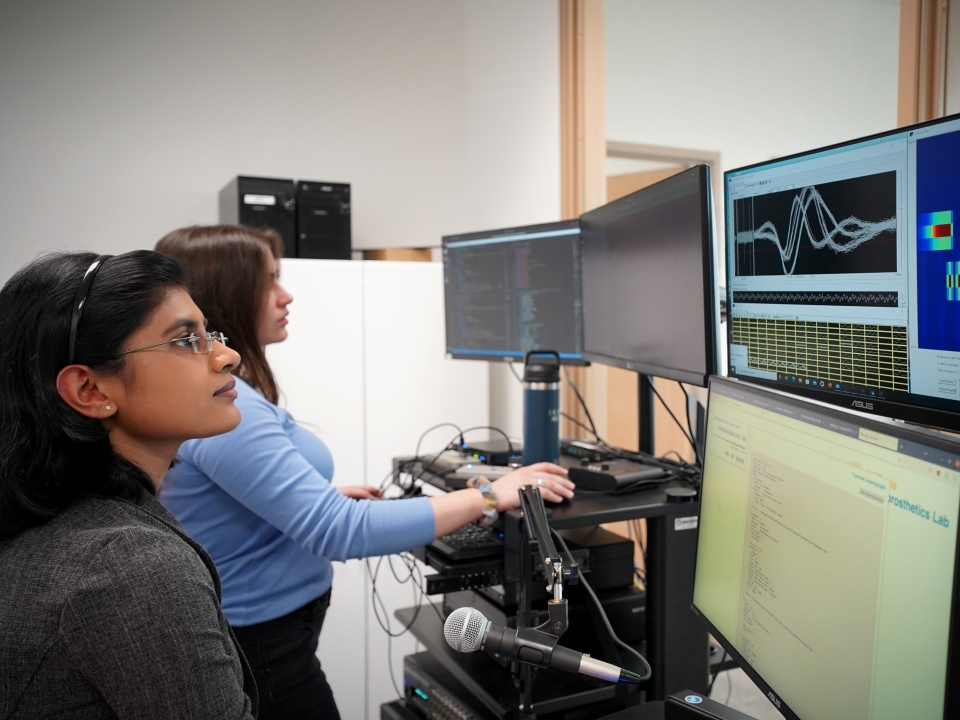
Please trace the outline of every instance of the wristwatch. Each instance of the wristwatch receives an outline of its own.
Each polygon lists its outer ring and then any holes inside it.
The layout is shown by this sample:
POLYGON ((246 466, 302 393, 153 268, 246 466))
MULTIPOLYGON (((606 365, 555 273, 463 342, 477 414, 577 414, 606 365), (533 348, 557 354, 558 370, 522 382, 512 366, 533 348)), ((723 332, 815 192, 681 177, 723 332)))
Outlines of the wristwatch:
POLYGON ((478 475, 467 480, 467 486, 478 490, 482 493, 485 502, 483 510, 483 516, 480 520, 481 525, 488 527, 492 525, 497 519, 499 515, 497 508, 498 506, 498 500, 493 490, 491 482, 483 476, 478 475))

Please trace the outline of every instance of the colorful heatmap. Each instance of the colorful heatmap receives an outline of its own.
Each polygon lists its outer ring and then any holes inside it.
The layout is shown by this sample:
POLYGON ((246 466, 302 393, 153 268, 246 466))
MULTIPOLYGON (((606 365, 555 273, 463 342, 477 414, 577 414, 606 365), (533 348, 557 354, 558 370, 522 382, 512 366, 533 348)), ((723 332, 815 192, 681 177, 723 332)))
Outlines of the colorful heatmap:
POLYGON ((953 250, 953 211, 942 211, 929 213, 918 214, 918 250, 923 251, 953 250))

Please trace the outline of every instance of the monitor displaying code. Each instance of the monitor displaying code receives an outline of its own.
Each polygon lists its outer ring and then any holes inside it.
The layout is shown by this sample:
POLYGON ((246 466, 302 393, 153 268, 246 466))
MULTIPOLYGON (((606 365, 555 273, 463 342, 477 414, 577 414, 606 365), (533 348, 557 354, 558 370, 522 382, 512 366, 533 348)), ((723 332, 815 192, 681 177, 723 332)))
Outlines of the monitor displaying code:
POLYGON ((884 720, 943 717, 954 586, 960 480, 960 443, 877 423, 814 403, 725 380, 711 380, 694 595, 694 606, 736 654, 772 690, 771 699, 803 720, 884 720))
POLYGON ((579 224, 572 221, 481 233, 444 237, 443 250, 447 353, 454 357, 496 360, 519 360, 530 350, 552 350, 560 353, 562 361, 575 362, 582 358, 579 238, 579 224))

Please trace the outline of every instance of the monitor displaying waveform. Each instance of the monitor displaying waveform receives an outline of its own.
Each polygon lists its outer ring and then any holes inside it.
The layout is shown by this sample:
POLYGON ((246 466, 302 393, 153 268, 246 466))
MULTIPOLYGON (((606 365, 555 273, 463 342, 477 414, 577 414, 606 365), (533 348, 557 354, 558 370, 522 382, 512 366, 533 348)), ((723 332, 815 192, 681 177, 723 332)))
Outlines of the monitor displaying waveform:
POLYGON ((897 171, 880 173, 802 187, 794 187, 734 201, 735 240, 736 244, 735 271, 737 276, 813 275, 897 272, 897 171))
POLYGON ((881 307, 894 308, 899 306, 899 293, 894 291, 733 291, 733 302, 739 304, 809 305, 821 306, 870 307, 881 307))

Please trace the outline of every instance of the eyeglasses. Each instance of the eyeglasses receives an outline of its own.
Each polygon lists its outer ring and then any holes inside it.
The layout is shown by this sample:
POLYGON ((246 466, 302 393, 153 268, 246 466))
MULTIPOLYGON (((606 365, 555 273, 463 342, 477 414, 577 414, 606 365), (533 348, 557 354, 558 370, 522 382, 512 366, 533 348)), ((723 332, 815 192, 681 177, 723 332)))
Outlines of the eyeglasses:
POLYGON ((206 354, 212 352, 214 341, 219 342, 226 346, 227 338, 223 333, 217 332, 205 332, 200 334, 192 333, 187 336, 154 344, 120 352, 118 356, 170 344, 175 344, 182 347, 192 346, 194 353, 201 354, 206 354))

